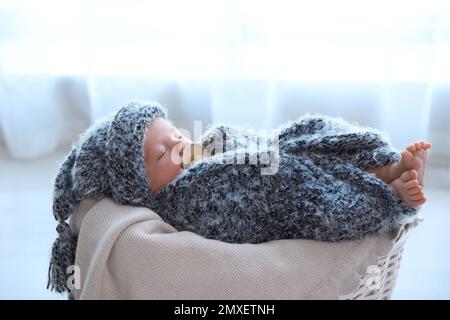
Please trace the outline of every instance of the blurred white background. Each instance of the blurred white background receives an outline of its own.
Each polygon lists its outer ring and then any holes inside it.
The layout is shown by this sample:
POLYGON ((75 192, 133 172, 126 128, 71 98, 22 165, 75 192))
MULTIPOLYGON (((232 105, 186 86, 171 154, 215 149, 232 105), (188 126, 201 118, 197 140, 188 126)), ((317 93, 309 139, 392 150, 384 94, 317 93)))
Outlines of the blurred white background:
POLYGON ((52 185, 57 166, 79 134, 98 118, 117 109, 131 98, 160 101, 169 109, 169 116, 178 127, 192 131, 194 122, 201 120, 205 125, 217 121, 269 129, 308 112, 338 116, 386 131, 399 150, 415 139, 427 139, 433 143, 427 178, 429 201, 421 211, 426 220, 413 234, 407 248, 394 298, 450 298, 450 258, 444 245, 449 241, 450 181, 450 1, 414 0, 342 1, 320 0, 316 1, 206 0, 50 1, 0 0, 0 218, 0 298, 57 298, 61 296, 45 291, 50 246, 56 235, 51 209, 52 185))

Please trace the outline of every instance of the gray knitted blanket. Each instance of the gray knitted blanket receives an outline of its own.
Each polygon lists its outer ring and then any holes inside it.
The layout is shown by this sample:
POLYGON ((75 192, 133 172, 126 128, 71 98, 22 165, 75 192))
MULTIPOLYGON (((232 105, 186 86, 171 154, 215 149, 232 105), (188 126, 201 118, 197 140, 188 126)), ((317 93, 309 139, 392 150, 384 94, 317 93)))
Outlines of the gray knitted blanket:
POLYGON ((367 173, 363 169, 388 165, 401 159, 399 153, 391 147, 386 136, 378 130, 351 124, 339 118, 306 115, 279 128, 271 136, 263 137, 243 128, 218 125, 208 130, 202 137, 200 143, 211 151, 212 156, 198 161, 150 198, 148 206, 179 231, 187 230, 212 239, 236 243, 257 243, 278 239, 313 239, 323 241, 338 241, 358 239, 394 228, 416 213, 417 209, 411 208, 399 198, 392 188, 374 175, 367 173))

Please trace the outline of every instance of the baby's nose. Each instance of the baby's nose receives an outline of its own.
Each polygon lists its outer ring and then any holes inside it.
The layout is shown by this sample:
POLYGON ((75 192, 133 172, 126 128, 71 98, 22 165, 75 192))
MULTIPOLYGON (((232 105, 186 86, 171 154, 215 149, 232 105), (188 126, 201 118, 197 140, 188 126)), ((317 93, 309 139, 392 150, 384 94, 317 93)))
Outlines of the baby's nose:
POLYGON ((177 143, 173 143, 171 146, 171 154, 173 158, 173 160, 171 160, 178 164, 182 162, 183 154, 184 154, 184 150, 187 145, 190 143, 183 140, 179 140, 177 143))
POLYGON ((170 138, 170 139, 168 143, 171 149, 173 148, 180 147, 178 146, 182 144, 182 138, 178 138, 174 137, 170 138))

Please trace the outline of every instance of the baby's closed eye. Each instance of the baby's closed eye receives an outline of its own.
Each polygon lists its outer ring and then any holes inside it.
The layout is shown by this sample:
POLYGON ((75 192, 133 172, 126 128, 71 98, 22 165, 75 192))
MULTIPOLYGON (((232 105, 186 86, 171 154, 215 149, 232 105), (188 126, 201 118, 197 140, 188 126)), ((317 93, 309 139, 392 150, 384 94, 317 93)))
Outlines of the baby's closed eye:
POLYGON ((168 150, 167 149, 161 153, 160 154, 157 158, 157 160, 159 160, 164 157, 167 153, 168 150))

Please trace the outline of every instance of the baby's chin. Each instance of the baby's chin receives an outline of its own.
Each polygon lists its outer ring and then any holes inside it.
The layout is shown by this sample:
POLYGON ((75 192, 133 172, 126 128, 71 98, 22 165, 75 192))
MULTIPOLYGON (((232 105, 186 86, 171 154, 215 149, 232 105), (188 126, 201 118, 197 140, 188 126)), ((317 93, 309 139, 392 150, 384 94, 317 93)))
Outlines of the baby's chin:
POLYGON ((173 183, 182 176, 186 169, 185 169, 180 165, 179 169, 176 172, 173 176, 171 180, 167 182, 161 187, 160 187, 158 191, 164 188, 168 185, 173 183))

